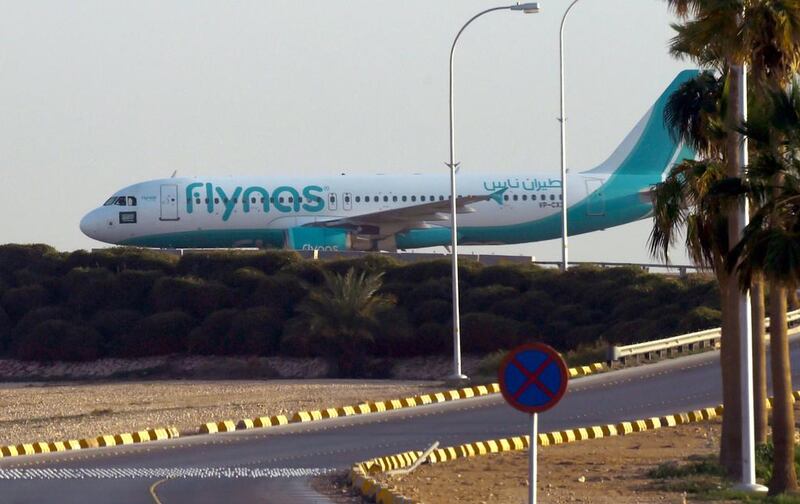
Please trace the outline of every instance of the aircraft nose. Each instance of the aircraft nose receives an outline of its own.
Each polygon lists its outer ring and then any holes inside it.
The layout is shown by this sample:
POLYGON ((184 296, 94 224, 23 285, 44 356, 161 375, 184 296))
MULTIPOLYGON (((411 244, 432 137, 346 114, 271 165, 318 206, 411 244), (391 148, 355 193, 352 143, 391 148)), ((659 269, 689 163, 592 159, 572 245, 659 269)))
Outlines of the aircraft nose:
POLYGON ((83 217, 80 222, 80 230, 87 236, 94 239, 100 240, 99 235, 101 224, 101 219, 98 214, 98 210, 93 210, 83 217))

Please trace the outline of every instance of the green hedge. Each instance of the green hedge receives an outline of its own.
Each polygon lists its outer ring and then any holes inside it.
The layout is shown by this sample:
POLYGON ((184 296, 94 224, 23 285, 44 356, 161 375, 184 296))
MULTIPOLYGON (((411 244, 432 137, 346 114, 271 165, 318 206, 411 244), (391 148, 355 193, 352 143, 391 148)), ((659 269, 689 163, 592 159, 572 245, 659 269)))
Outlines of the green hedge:
MULTIPOLYGON (((292 251, 227 251, 173 255, 147 250, 116 248, 95 252, 60 253, 47 245, 0 245, 0 354, 32 359, 83 359, 107 356, 127 357, 181 353, 228 355, 319 355, 319 350, 310 346, 313 339, 298 329, 296 309, 311 290, 321 288, 324 271, 343 273, 349 269, 384 273, 381 292, 397 300, 396 306, 381 315, 380 331, 364 351, 385 358, 438 354, 449 355, 452 350, 450 261, 446 258, 406 265, 382 253, 328 262, 305 260, 292 251)), ((484 267, 473 261, 460 262, 462 343, 465 353, 488 353, 533 340, 548 342, 564 352, 597 346, 599 340, 620 345, 719 325, 720 310, 716 284, 710 277, 695 275, 684 279, 649 274, 637 268, 576 267, 565 273, 525 263, 484 267)))

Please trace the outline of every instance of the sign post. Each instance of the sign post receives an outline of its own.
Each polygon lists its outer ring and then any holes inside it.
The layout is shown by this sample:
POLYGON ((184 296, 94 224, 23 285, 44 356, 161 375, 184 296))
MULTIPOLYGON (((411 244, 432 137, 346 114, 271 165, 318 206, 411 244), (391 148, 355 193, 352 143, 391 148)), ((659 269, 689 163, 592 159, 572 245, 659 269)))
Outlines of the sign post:
POLYGON ((537 456, 538 434, 538 413, 550 409, 560 401, 566 391, 569 375, 565 362, 553 348, 540 343, 530 343, 515 348, 504 358, 500 366, 498 375, 501 392, 506 401, 513 407, 530 415, 531 421, 529 448, 529 504, 537 503, 537 456))

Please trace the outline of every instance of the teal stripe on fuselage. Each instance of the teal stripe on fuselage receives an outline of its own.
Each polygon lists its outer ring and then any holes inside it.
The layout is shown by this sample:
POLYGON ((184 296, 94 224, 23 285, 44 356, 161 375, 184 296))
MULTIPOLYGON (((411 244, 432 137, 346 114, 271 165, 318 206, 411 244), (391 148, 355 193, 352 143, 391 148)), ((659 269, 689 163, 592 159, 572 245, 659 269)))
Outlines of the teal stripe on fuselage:
POLYGON ((244 247, 272 247, 279 248, 283 246, 285 238, 283 230, 275 229, 232 229, 230 230, 203 230, 142 236, 128 239, 120 243, 121 245, 160 248, 221 248, 244 247))

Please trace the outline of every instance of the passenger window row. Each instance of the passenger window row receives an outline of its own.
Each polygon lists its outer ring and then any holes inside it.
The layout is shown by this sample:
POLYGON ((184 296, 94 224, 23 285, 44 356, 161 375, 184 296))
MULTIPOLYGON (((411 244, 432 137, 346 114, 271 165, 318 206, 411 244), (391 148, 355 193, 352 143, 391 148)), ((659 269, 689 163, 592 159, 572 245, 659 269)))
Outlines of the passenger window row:
MULTIPOLYGON (((428 196, 422 195, 418 197, 415 195, 408 196, 404 195, 400 196, 391 196, 391 202, 418 202, 433 202, 437 200, 436 196, 432 195, 428 196)), ((544 194, 537 195, 533 194, 529 195, 525 194, 520 195, 516 194, 511 195, 505 194, 504 201, 529 201, 544 201, 548 199, 548 195, 544 194)), ((385 196, 381 197, 377 196, 372 197, 368 196, 363 196, 363 202, 367 203, 372 202, 389 202, 390 196, 385 196)), ((450 200, 450 196, 438 195, 438 201, 450 200)), ((354 196, 355 203, 362 203, 362 196, 354 196)), ((346 194, 343 201, 350 203, 352 198, 346 194)), ((556 194, 549 194, 549 200, 554 201, 556 198, 556 194)), ((334 196, 331 196, 330 199, 332 203, 336 202, 334 196)), ((558 193, 558 200, 563 200, 562 195, 558 193)), ((461 194, 459 198, 463 197, 461 194)))

